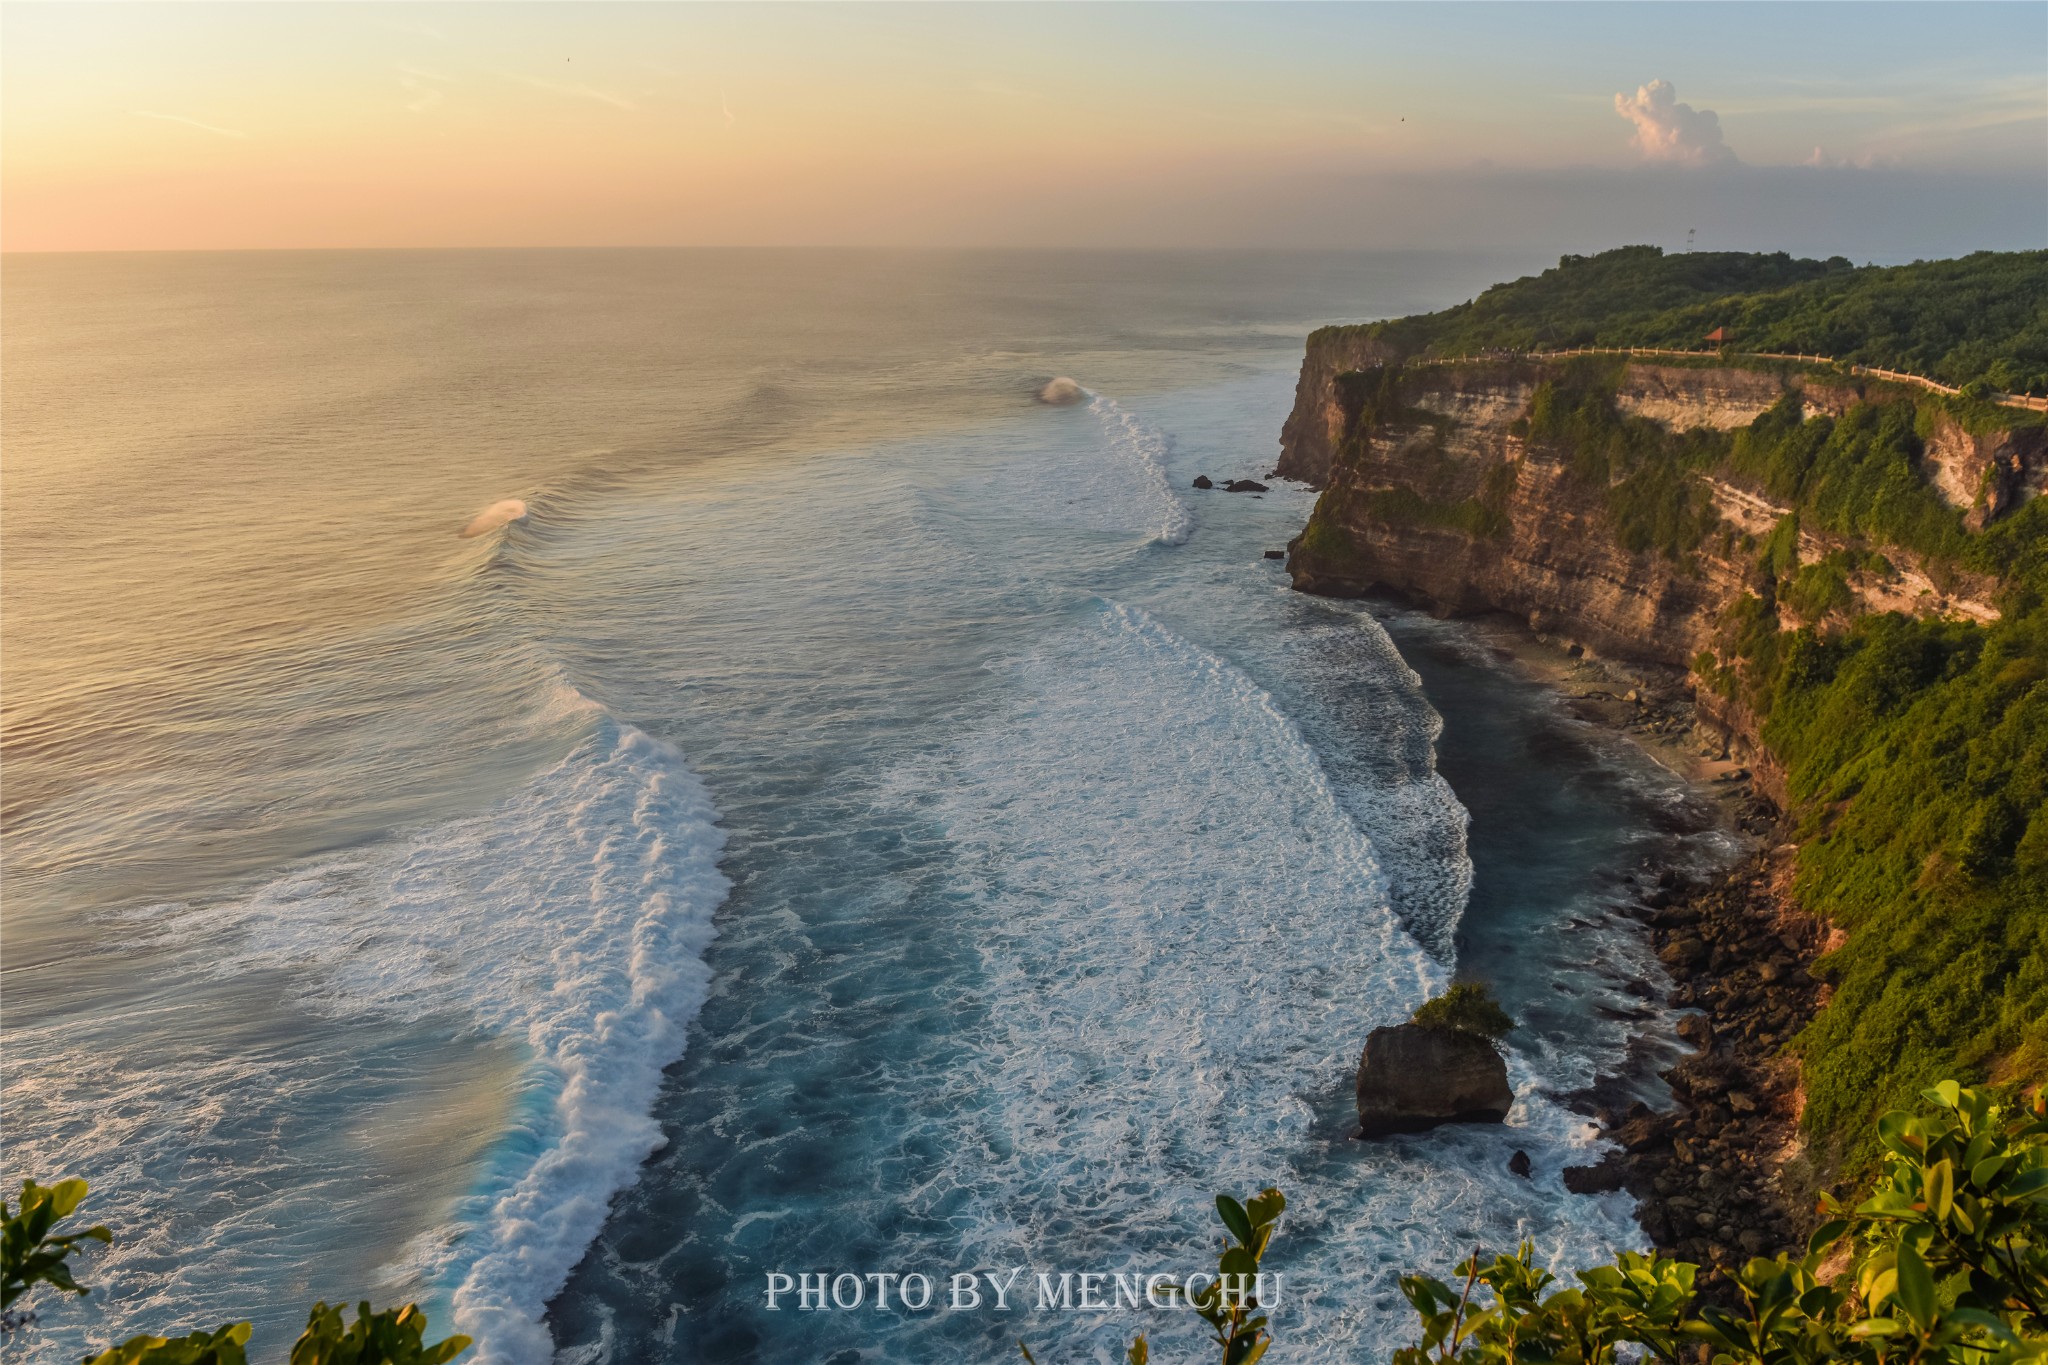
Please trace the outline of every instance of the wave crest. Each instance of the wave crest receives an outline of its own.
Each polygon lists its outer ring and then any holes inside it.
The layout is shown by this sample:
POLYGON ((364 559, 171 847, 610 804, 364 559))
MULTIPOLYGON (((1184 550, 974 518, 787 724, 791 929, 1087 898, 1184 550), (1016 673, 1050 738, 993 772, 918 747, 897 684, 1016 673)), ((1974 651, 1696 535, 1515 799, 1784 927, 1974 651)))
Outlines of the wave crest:
POLYGON ((459 538, 467 539, 479 536, 527 516, 528 506, 525 500, 518 498, 508 498, 492 503, 477 514, 459 533, 459 538))

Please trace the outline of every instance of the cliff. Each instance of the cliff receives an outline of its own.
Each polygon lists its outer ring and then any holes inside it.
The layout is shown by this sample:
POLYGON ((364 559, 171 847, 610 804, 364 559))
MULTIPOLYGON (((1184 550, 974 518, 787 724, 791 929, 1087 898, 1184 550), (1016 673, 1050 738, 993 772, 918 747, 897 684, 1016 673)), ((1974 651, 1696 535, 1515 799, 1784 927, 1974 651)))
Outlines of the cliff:
MULTIPOLYGON (((1579 369, 1607 406, 1607 427, 1575 429, 1535 412, 1539 387, 1567 384, 1569 367, 1553 361, 1506 359, 1393 368, 1381 343, 1352 329, 1331 329, 1310 339, 1276 472, 1324 489, 1307 530, 1290 547, 1288 570, 1298 590, 1342 597, 1389 591, 1451 614, 1504 611, 1592 653, 1685 671, 1724 640, 1731 606, 1761 590, 1759 560, 1775 534, 1791 542, 1787 566, 1835 564, 1841 582, 1805 605, 1813 619, 1886 611, 1989 622, 1998 618, 1994 580, 1890 545, 1880 560, 1863 552, 1869 541, 1801 525, 1792 505, 1728 466, 1733 437, 1767 415, 1841 418, 1860 404, 1913 403, 1912 397, 1835 375, 1807 371, 1619 362, 1579 369), (1587 468, 1587 446, 1625 438, 1640 446, 1661 431, 1675 447, 1667 458, 1683 466, 1674 481, 1643 495, 1655 515, 1657 498, 1681 507, 1679 540, 1648 546, 1616 496, 1654 473, 1587 468)), ((1975 529, 2037 494, 2048 479, 2048 457, 2039 425, 1969 430, 1947 410, 1914 414, 1921 430, 1918 478, 1975 529)), ((1775 797, 1783 801, 1781 774, 1760 745, 1755 720, 1739 701, 1702 687, 1700 708, 1757 767, 1775 797)), ((1779 606, 1789 625, 1801 623, 1795 605, 1779 606)))
POLYGON ((2038 1085, 2048 1068, 2048 746, 2048 423, 1981 397, 1939 395, 1822 366, 1749 362, 1649 363, 1622 354, 1399 363, 1375 330, 1346 327, 1312 335, 1277 471, 1324 490, 1287 563, 1296 588, 1329 595, 1399 594, 1448 614, 1506 612, 1562 644, 1636 665, 1659 693, 1691 692, 1702 739, 1720 739, 1782 813, 1767 857, 1711 886, 1678 885, 1650 921, 1680 1007, 1697 1008, 1698 1056, 1667 1074, 1685 1104, 1675 1115, 1608 1116, 1624 1155, 1582 1179, 1633 1189, 1658 1242, 1726 1268, 1754 1243, 1780 1244, 1799 1230, 1812 1182, 1853 1177, 1875 1160, 1869 1121, 1942 1078, 2038 1085), (1803 1175, 1779 1166, 1804 1149, 1803 1175))

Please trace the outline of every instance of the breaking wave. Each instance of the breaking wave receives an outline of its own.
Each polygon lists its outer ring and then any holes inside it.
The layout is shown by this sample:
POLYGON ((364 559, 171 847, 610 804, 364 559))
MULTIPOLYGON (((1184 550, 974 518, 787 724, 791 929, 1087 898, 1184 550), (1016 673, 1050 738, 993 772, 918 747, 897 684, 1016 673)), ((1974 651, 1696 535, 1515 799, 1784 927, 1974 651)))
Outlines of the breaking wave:
POLYGON ((1113 452, 1133 466, 1149 498, 1153 538, 1168 545, 1184 544, 1194 529, 1194 516, 1172 487, 1167 465, 1171 445, 1166 435, 1108 397, 1096 395, 1089 407, 1100 419, 1113 452))
MULTIPOLYGON (((136 918, 151 945, 204 953, 215 978, 282 969, 303 979, 302 1008, 361 1027, 366 1018, 424 1021, 455 1014, 457 1026, 510 1046, 522 1059, 511 1125, 485 1157, 486 1177, 441 1224, 415 1240, 383 1278, 453 1307, 454 1327, 476 1337, 478 1365, 539 1365, 554 1353, 541 1313, 602 1225, 610 1199, 665 1140, 651 1113, 663 1070, 683 1053, 686 1029, 705 998, 714 912, 729 888, 717 867, 723 840, 709 796, 674 748, 606 714, 566 687, 551 709, 584 718, 590 733, 569 755, 492 810, 420 831, 391 845, 314 863, 227 904, 159 907, 136 918)), ((222 1104, 243 1092, 247 1077, 221 1076, 222 1104)))
POLYGON ((494 503, 480 511, 459 533, 459 538, 470 539, 525 517, 528 512, 527 502, 518 498, 507 498, 494 503))

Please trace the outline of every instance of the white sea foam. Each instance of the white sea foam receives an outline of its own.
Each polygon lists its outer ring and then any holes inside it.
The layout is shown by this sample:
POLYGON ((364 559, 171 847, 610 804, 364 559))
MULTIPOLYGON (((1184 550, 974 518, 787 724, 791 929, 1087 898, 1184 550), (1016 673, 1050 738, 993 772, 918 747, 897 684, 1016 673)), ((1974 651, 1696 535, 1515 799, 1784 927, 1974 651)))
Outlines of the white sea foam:
POLYGON ((219 977, 283 968, 306 980, 305 1008, 343 1020, 378 1015, 425 1020, 455 1011, 471 1027, 521 1046, 528 1061, 515 1139, 494 1151, 492 1173, 446 1225, 414 1241, 412 1269, 428 1288, 452 1299, 456 1328, 476 1336, 478 1365, 535 1365, 554 1350, 540 1315, 601 1225, 610 1198, 664 1140, 650 1113, 664 1068, 683 1051, 686 1027, 705 997, 713 913, 729 886, 716 867, 723 839, 708 795, 673 747, 604 717, 572 755, 487 814, 434 826, 392 847, 325 861, 274 881, 245 899, 208 907, 166 907, 148 919, 147 938, 157 946, 203 949, 219 977))
MULTIPOLYGON (((1543 1057, 1510 1059, 1522 1100, 1508 1130, 1443 1134, 1429 1149, 1346 1143, 1349 1078, 1366 1031, 1403 1018, 1445 979, 1445 968, 1406 932, 1392 905, 1377 835, 1356 823, 1295 723, 1244 673, 1129 606, 1109 606, 1098 623, 1009 666, 1020 699, 1008 715, 964 739, 936 768, 903 775, 892 789, 943 829, 985 975, 970 1062, 959 1069, 953 1158, 916 1200, 956 1228, 966 1264, 1121 1266, 1130 1255, 1208 1243, 1212 1193, 1280 1183, 1291 1195, 1289 1268, 1306 1296, 1288 1310, 1291 1354, 1332 1361, 1388 1346, 1404 1321, 1387 1303, 1399 1265, 1450 1265, 1478 1232, 1492 1245, 1530 1234, 1545 1251, 1588 1256, 1631 1236, 1624 1207, 1582 1200, 1559 1213, 1557 1170, 1591 1150, 1587 1126, 1535 1094, 1550 1079, 1543 1057), (1540 1180, 1521 1182, 1503 1169, 1515 1145, 1537 1158, 1540 1180)), ((1378 818, 1463 822, 1456 805, 1390 802, 1378 818)), ((1060 1323, 1043 1328, 1043 1343, 1062 1351, 1093 1349, 1095 1326, 1060 1323)))
POLYGON ((1195 527, 1191 510, 1172 488, 1167 463, 1170 452, 1168 437, 1158 428, 1142 420, 1114 400, 1097 394, 1089 406, 1101 421, 1113 455, 1128 465, 1149 501, 1150 527, 1155 539, 1170 545, 1184 544, 1195 527))
MULTIPOLYGON (((1455 932, 1471 889, 1473 869, 1466 845, 1468 814, 1434 764, 1443 720, 1422 698, 1421 681, 1371 615, 1289 594, 1279 605, 1287 618, 1287 629, 1247 637, 1239 646, 1261 676, 1285 680, 1307 714, 1321 720, 1307 734, 1345 811, 1371 838, 1404 927, 1441 961, 1453 960, 1455 932)), ((1243 610, 1274 610, 1268 601, 1250 601, 1243 610)))

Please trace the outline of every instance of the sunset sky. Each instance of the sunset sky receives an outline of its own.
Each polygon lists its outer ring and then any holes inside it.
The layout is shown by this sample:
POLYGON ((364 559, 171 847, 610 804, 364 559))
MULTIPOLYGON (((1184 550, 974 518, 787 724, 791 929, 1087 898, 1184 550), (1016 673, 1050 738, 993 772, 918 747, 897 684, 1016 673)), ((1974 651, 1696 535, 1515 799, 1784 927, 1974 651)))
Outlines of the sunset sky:
POLYGON ((1704 247, 1775 247, 1885 259, 2048 244, 2048 4, 1283 5, 47 4, 6 4, 0 244, 15 251, 267 247, 768 244, 1115 246, 1600 247, 1622 239, 1678 243, 1692 226, 1704 247))

